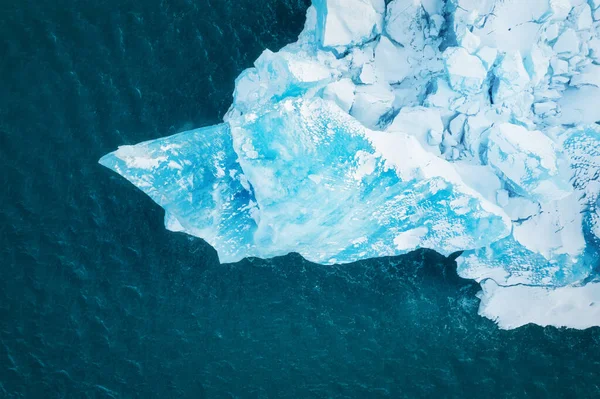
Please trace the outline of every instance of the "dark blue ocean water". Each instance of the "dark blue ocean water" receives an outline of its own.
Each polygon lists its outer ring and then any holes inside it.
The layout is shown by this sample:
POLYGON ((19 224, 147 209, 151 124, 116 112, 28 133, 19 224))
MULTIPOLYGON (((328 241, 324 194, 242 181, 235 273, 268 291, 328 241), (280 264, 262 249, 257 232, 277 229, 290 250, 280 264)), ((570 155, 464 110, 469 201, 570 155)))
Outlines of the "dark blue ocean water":
POLYGON ((308 0, 0 0, 0 338, 0 398, 457 398, 486 397, 527 398, 600 397, 600 329, 577 331, 529 326, 513 331, 499 331, 492 322, 477 316, 476 284, 457 278, 454 263, 430 251, 336 267, 313 265, 294 254, 269 261, 255 260, 220 266, 214 251, 201 240, 163 230, 161 209, 126 181, 96 164, 98 158, 116 147, 218 122, 229 106, 234 78, 266 48, 275 50, 294 39, 301 29, 308 0))

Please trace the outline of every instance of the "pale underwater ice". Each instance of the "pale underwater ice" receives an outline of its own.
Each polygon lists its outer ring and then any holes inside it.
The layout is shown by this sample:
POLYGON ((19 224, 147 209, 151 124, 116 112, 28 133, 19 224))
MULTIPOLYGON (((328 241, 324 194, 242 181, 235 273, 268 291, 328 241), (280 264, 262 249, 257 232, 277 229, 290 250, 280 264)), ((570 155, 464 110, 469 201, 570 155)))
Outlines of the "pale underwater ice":
POLYGON ((600 325, 600 283, 596 277, 600 231, 600 107, 600 0, 394 0, 386 6, 383 0, 314 0, 299 40, 275 53, 267 50, 236 81, 233 103, 222 124, 118 149, 99 161, 127 178, 166 210, 165 227, 200 237, 215 247, 222 262, 234 262, 248 256, 271 257, 297 251, 309 260, 323 264, 344 263, 374 257, 398 255, 426 247, 447 255, 460 251, 458 274, 482 283, 480 314, 496 321, 501 328, 515 328, 528 323, 583 328, 600 325))

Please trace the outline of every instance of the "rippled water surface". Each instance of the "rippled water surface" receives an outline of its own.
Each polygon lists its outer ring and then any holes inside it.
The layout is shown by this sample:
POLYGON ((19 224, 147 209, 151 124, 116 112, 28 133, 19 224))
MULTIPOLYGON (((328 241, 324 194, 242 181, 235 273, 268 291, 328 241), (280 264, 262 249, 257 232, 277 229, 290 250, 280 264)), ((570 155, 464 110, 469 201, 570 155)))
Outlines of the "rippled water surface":
POLYGON ((220 266, 214 251, 201 240, 163 230, 161 209, 123 179, 96 164, 97 158, 123 144, 128 144, 218 122, 229 106, 234 78, 266 48, 275 50, 294 39, 301 29, 308 0, 99 0, 0 0, 0 346, 0 398, 341 398, 600 397, 600 329, 577 331, 529 326, 513 331, 499 331, 492 322, 477 316, 476 284, 457 278, 454 263, 429 251, 336 267, 313 265, 294 254, 269 261, 255 260, 220 266))

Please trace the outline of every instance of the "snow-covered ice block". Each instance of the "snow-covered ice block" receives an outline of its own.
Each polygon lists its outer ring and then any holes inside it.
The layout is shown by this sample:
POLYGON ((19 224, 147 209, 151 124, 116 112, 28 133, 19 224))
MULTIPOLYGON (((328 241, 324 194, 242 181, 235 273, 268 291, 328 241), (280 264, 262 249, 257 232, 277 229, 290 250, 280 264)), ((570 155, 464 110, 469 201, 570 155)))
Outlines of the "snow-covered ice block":
POLYGON ((359 85, 356 89, 355 99, 350 114, 365 125, 366 127, 375 129, 383 117, 388 114, 393 110, 393 105, 395 98, 394 94, 390 86, 384 83, 379 83, 372 85, 359 85))
POLYGON ((494 104, 501 104, 508 100, 517 96, 527 89, 530 82, 530 77, 523 63, 523 60, 519 52, 510 52, 504 54, 494 72, 496 79, 494 84, 492 93, 494 104))
POLYGON ((503 123, 493 127, 488 138, 487 161, 507 183, 514 192, 522 196, 545 202, 561 199, 567 196, 572 192, 572 188, 568 180, 570 176, 561 170, 561 155, 551 140, 540 131, 530 131, 521 126, 507 123, 503 123))
POLYGON ((406 107, 401 109, 390 125, 386 130, 390 132, 402 132, 414 136, 423 147, 436 155, 440 155, 439 145, 441 142, 442 134, 444 127, 439 110, 435 108, 417 107, 406 107))
POLYGON ((550 0, 549 2, 551 10, 552 16, 552 20, 559 21, 563 20, 567 18, 570 12, 573 7, 570 0, 550 0))
POLYGON ((578 124, 583 125, 600 122, 600 109, 596 100, 600 98, 600 88, 592 85, 581 85, 583 86, 567 88, 558 102, 561 111, 556 121, 561 124, 568 125, 578 124))
POLYGON ((471 54, 475 54, 480 46, 481 44, 481 40, 478 35, 473 34, 469 29, 465 29, 457 35, 457 39, 459 46, 467 50, 471 54))
POLYGON ((557 288, 520 285, 505 287, 500 286, 491 280, 487 280, 482 283, 483 290, 479 295, 481 300, 479 314, 493 320, 503 329, 514 329, 532 323, 542 326, 567 327, 578 329, 584 329, 597 326, 600 320, 600 283, 593 282, 583 286, 568 286, 557 288))
MULTIPOLYGON (((496 48, 502 52, 511 52, 518 51, 525 55, 538 40, 540 29, 540 24, 549 18, 552 13, 549 3, 556 3, 556 0, 505 0, 501 1, 487 0, 469 0, 469 11, 468 15, 477 12, 473 22, 474 27, 473 32, 482 39, 482 45, 496 48)), ((563 1, 569 2, 569 0, 558 0, 563 1)))
POLYGON ((476 54, 481 60, 486 70, 490 70, 494 64, 497 58, 498 54, 498 50, 495 48, 486 46, 479 48, 476 54))
POLYGON ((577 86, 589 85, 597 87, 600 87, 600 65, 594 64, 589 64, 578 74, 572 77, 569 83, 571 87, 572 86, 579 87, 577 86))
POLYGON ((523 61, 524 66, 529 74, 530 80, 532 85, 536 85, 540 83, 545 77, 548 71, 549 65, 549 58, 538 45, 534 45, 523 61))
POLYGON ((506 205, 502 205, 503 210, 505 211, 514 222, 521 223, 526 220, 531 218, 533 215, 537 215, 541 213, 541 208, 540 204, 536 202, 526 198, 518 196, 512 196, 505 190, 509 196, 506 201, 506 205))
POLYGON ((375 65, 382 73, 385 80, 391 84, 402 82, 406 78, 414 73, 414 67, 419 61, 414 58, 414 54, 404 47, 394 44, 391 40, 382 35, 377 45, 375 51, 375 65))
POLYGON ((372 63, 367 63, 362 66, 361 71, 359 75, 359 83, 370 85, 377 83, 377 74, 375 68, 374 63, 370 62, 372 63))
POLYGON ((322 98, 328 100, 335 102, 343 110, 348 113, 352 107, 354 102, 356 86, 350 78, 343 78, 326 86, 322 94, 322 98))
POLYGON ((583 2, 575 7, 570 11, 569 19, 573 21, 575 26, 578 31, 587 30, 591 29, 593 24, 592 10, 587 2, 583 2))
MULTIPOLYGON (((388 5, 385 20, 385 31, 389 37, 402 46, 417 49, 422 49, 425 44, 425 21, 424 8, 420 0, 394 0, 388 5)), ((434 4, 433 8, 437 8, 434 4)))
POLYGON ((514 224, 513 233, 514 239, 529 250, 542 255, 547 259, 551 260, 566 255, 575 260, 584 252, 586 245, 583 229, 583 220, 577 196, 571 195, 563 199, 551 203, 541 204, 538 212, 524 219, 519 220, 514 224))
MULTIPOLYGON (((460 175, 464 183, 476 191, 489 201, 493 203, 497 202, 497 192, 501 190, 502 182, 488 165, 481 165, 458 161, 453 163, 454 167, 460 175)), ((499 204, 502 208, 502 204, 499 204)))
POLYGON ((553 46, 553 50, 558 54, 564 57, 569 58, 579 52, 580 41, 578 36, 575 30, 569 28, 562 33, 558 38, 553 46))
POLYGON ((301 95, 311 89, 325 87, 332 79, 332 71, 326 66, 314 60, 308 59, 298 54, 289 52, 282 52, 274 53, 266 49, 255 62, 255 67, 245 70, 236 80, 233 106, 241 112, 245 112, 261 104, 267 104, 285 97, 301 95))
POLYGON ((313 3, 317 12, 317 37, 322 47, 329 48, 333 48, 338 47, 345 48, 349 46, 360 45, 372 39, 382 31, 385 8, 384 0, 315 0, 313 3))
POLYGON ((469 54, 466 49, 460 47, 448 48, 444 53, 444 61, 445 67, 451 87, 456 91, 467 94, 475 93, 481 91, 484 82, 487 76, 487 71, 479 57, 469 54))

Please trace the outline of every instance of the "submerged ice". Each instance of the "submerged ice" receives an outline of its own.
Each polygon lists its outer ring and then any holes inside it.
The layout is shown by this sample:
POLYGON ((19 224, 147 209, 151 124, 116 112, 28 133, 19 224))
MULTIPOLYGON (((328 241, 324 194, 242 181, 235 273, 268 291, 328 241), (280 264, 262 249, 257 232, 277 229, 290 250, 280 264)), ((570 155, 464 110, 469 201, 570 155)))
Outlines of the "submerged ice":
POLYGON ((383 0, 314 0, 299 40, 275 53, 267 49, 237 80, 232 105, 222 124, 117 149, 99 162, 127 178, 166 210, 165 227, 203 238, 217 249, 222 262, 233 262, 249 256, 270 257, 297 251, 311 261, 328 264, 399 254, 426 247, 447 255, 460 251, 458 274, 482 283, 480 313, 507 329, 530 323, 584 328, 600 324, 600 283, 596 279, 600 230, 600 110, 600 2, 593 0, 395 0, 386 5, 383 0))

